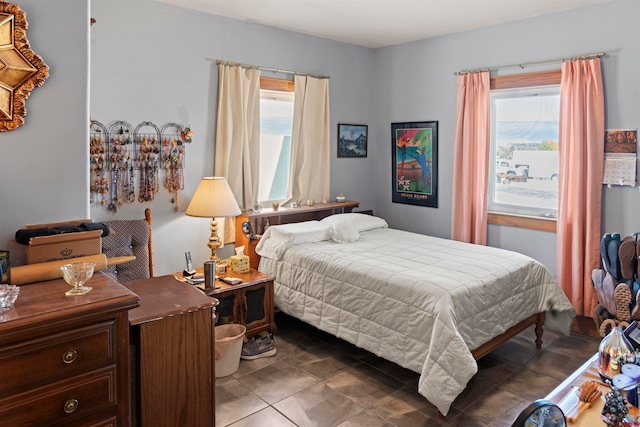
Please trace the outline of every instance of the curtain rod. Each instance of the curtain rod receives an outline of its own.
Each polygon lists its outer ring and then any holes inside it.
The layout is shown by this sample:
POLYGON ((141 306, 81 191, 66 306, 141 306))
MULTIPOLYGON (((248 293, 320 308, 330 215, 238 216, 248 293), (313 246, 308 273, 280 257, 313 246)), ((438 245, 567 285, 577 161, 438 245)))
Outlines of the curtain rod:
POLYGON ((582 60, 588 59, 599 58, 605 56, 607 52, 599 52, 601 53, 596 53, 584 55, 580 55, 571 57, 553 59, 541 61, 537 61, 515 64, 490 67, 486 67, 470 70, 465 70, 454 72, 454 75, 463 75, 469 73, 479 72, 484 71, 495 71, 501 69, 518 67, 524 69, 526 66, 560 62, 582 60))
POLYGON ((329 76, 317 75, 295 71, 285 70, 277 68, 259 66, 228 61, 217 59, 215 64, 220 65, 220 64, 224 65, 237 66, 244 68, 251 69, 256 69, 265 71, 269 71, 277 73, 280 72, 282 73, 306 76, 322 79, 326 79, 330 78, 329 76))

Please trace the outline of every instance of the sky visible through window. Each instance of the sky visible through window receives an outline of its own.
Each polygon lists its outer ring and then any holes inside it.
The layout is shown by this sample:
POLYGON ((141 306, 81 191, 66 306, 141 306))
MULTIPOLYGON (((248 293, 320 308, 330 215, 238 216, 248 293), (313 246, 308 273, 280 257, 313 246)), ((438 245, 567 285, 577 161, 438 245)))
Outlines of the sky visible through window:
POLYGON ((288 183, 290 148, 293 114, 293 97, 289 100, 261 99, 260 108, 260 125, 261 129, 259 202, 283 200, 286 196, 286 192, 288 183))

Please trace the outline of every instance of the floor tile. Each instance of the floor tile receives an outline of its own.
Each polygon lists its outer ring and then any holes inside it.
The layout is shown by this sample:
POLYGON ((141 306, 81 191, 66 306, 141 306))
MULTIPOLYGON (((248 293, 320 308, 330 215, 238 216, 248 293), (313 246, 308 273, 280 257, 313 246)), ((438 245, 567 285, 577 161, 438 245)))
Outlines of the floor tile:
POLYGON ((272 407, 268 407, 264 409, 238 421, 230 425, 229 427, 296 427, 296 425, 272 407))
POLYGON ((320 344, 307 351, 300 351, 297 357, 288 359, 289 363, 301 369, 315 378, 319 380, 324 380, 357 363, 357 361, 349 356, 336 350, 332 347, 325 344, 320 344))
POLYGON ((365 408, 371 409, 378 403, 402 387, 403 383, 390 376, 385 374, 370 366, 361 363, 345 370, 331 377, 324 381, 325 384, 348 397, 365 408))
POLYGON ((563 380, 578 368, 590 357, 595 353, 588 353, 580 357, 574 357, 559 353, 554 352, 551 346, 525 364, 525 367, 540 373, 550 376, 559 380, 563 380))
POLYGON ((255 394, 247 387, 233 378, 221 385, 216 385, 215 392, 215 407, 216 425, 222 426, 226 426, 256 412, 268 407, 267 403, 255 394))
POLYGON ((521 397, 525 400, 531 402, 537 399, 543 398, 555 388, 562 381, 558 379, 527 368, 522 367, 515 373, 496 386, 496 390, 501 390, 510 392, 521 397))
POLYGON ((372 355, 369 357, 364 359, 363 361, 379 370, 384 372, 403 382, 408 383, 415 384, 417 390, 419 374, 402 367, 394 363, 380 357, 372 355))
POLYGON ((268 403, 273 404, 304 389, 313 385, 318 382, 315 378, 294 366, 286 361, 280 360, 280 361, 246 375, 238 378, 238 380, 248 387, 253 392, 268 403))
POLYGON ((284 399, 272 406, 276 409, 290 419, 297 425, 301 427, 311 426, 318 427, 327 427, 336 425, 346 421, 363 411, 363 408, 350 399, 325 385, 321 383, 319 383, 284 399))
POLYGON ((486 395, 468 408, 465 413, 478 421, 490 425, 494 425, 493 421, 497 418, 504 419, 515 420, 523 408, 527 406, 531 401, 511 392, 498 389, 494 392, 486 395))
POLYGON ((364 426, 369 427, 394 427, 394 425, 380 417, 368 411, 363 411, 349 419, 337 425, 336 427, 360 427, 364 426))
MULTIPOLYGON (((424 425, 435 426, 439 426, 445 424, 445 418, 438 413, 437 408, 416 392, 416 389, 405 384, 401 389, 389 395, 385 396, 373 405, 373 411, 397 426, 407 426, 407 427, 424 425)), ((448 416, 454 416, 456 413, 454 409, 448 416)))
POLYGON ((293 427, 311 426, 368 427, 438 426, 455 427, 510 427, 521 411, 533 401, 544 397, 597 350, 600 338, 573 333, 568 337, 548 329, 544 332, 542 349, 536 349, 534 327, 525 330, 479 361, 479 370, 453 404, 447 416, 443 418, 433 405, 417 392, 418 374, 380 358, 369 352, 278 312, 276 319, 278 329, 274 336, 278 352, 275 356, 247 361, 241 360, 238 370, 231 376, 216 379, 216 426, 221 427, 293 427))
POLYGON ((279 361, 281 359, 277 357, 277 351, 275 356, 265 357, 259 358, 252 360, 245 360, 241 359, 239 365, 238 370, 231 376, 234 378, 238 378, 245 375, 263 368, 279 361))
POLYGON ((584 360, 598 351, 600 341, 575 333, 570 336, 557 340, 548 347, 549 350, 578 360, 584 360))

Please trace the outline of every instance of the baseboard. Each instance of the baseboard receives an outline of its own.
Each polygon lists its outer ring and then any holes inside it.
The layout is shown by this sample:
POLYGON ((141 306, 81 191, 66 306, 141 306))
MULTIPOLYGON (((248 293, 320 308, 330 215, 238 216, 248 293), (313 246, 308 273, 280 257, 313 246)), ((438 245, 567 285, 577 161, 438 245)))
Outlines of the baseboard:
POLYGON ((584 316, 575 316, 572 326, 572 331, 578 333, 590 336, 596 338, 601 338, 597 329, 593 318, 584 316))

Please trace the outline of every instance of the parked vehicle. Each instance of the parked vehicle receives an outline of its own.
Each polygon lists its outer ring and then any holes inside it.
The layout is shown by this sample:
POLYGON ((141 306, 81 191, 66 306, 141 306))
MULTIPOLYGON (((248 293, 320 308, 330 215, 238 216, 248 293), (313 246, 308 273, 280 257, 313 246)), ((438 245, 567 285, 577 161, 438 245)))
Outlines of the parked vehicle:
POLYGON ((527 178, 549 179, 555 182, 558 178, 559 163, 557 150, 514 150, 512 163, 527 166, 527 178))
POLYGON ((528 176, 527 166, 514 163, 513 161, 506 159, 498 159, 496 162, 496 174, 497 182, 523 181, 527 181, 526 180, 528 176))

